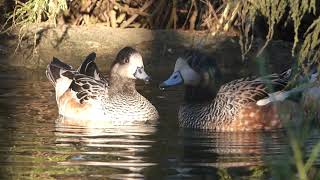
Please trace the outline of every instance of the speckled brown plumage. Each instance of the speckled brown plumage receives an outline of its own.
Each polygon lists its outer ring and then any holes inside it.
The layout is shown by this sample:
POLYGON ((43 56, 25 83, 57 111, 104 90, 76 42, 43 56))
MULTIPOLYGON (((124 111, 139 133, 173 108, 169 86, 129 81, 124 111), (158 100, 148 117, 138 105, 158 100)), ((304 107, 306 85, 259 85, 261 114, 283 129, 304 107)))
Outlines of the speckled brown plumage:
POLYGON ((219 90, 215 98, 206 102, 199 102, 193 103, 189 101, 181 105, 178 116, 180 126, 189 128, 212 129, 219 131, 242 131, 267 130, 282 127, 276 110, 272 105, 262 106, 257 106, 256 101, 263 98, 268 97, 268 93, 273 91, 268 89, 268 85, 275 87, 278 89, 284 88, 287 82, 290 73, 289 71, 279 75, 275 74, 266 77, 254 78, 245 78, 232 81, 222 86, 219 90))

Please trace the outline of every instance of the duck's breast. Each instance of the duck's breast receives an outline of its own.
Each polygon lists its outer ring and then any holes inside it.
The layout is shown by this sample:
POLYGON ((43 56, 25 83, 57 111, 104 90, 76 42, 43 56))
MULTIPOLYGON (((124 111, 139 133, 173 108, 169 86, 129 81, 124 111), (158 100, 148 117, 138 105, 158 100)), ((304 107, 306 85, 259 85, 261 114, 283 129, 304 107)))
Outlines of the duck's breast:
POLYGON ((127 95, 119 95, 111 97, 105 104, 104 107, 106 112, 113 120, 118 121, 129 122, 140 121, 156 120, 159 116, 157 111, 155 107, 146 99, 142 96, 138 94, 133 96, 127 95))

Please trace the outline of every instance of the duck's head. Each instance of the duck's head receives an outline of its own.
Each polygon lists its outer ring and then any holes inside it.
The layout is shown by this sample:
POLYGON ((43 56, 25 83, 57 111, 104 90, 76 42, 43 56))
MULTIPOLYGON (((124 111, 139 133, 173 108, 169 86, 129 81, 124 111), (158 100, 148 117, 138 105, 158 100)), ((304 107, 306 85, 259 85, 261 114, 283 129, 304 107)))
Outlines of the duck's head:
POLYGON ((141 54, 136 50, 131 47, 126 47, 122 49, 121 49, 117 55, 116 58, 111 67, 111 75, 117 74, 119 76, 124 78, 135 79, 139 79, 143 80, 147 82, 151 79, 145 71, 143 62, 141 54))
POLYGON ((190 87, 201 87, 203 88, 208 86, 213 83, 219 73, 216 64, 215 60, 196 50, 187 50, 184 54, 177 59, 175 65, 174 70, 170 77, 158 86, 162 89, 183 84, 190 87))

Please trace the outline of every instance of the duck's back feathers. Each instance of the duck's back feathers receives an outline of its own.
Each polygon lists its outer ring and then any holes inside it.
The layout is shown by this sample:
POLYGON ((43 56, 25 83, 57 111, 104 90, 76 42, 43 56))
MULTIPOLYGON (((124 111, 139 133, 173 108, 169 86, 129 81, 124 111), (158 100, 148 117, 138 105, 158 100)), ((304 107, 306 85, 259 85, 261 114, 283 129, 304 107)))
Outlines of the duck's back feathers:
POLYGON ((281 73, 280 74, 276 73, 258 78, 256 79, 266 86, 268 94, 273 93, 278 91, 282 91, 287 85, 290 79, 292 74, 292 70, 290 69, 287 70, 281 73))
POLYGON ((75 74, 74 74, 70 88, 76 95, 76 96, 80 103, 82 103, 90 99, 94 99, 101 98, 102 95, 107 95, 107 87, 105 82, 97 80, 92 77, 85 75, 77 73, 75 74))
POLYGON ((93 53, 90 53, 79 67, 77 71, 81 74, 82 74, 93 77, 93 78, 97 80, 101 80, 106 82, 106 80, 100 72, 95 62, 94 62, 96 58, 96 53, 92 52, 93 53))
POLYGON ((79 67, 78 70, 79 73, 85 74, 90 72, 96 68, 92 68, 97 66, 95 64, 94 62, 96 58, 96 53, 93 52, 89 54, 82 63, 79 67))
MULTIPOLYGON (((98 74, 93 74, 90 77, 90 73, 98 73, 95 62, 93 62, 95 58, 95 53, 91 53, 76 71, 71 68, 73 67, 62 62, 58 59, 54 57, 50 64, 48 66, 46 72, 47 77, 51 82, 55 88, 57 98, 61 97, 68 89, 73 93, 75 93, 78 102, 82 103, 90 98, 97 98, 101 91, 106 91, 106 82, 102 81, 98 75, 98 80, 94 75, 98 74)), ((104 92, 101 94, 105 94, 104 92)))
POLYGON ((245 104, 251 102, 256 102, 261 99, 268 97, 270 94, 278 92, 283 90, 287 85, 291 75, 291 69, 290 69, 280 74, 273 74, 257 78, 253 77, 244 78, 232 81, 222 86, 219 91, 217 95, 217 100, 222 99, 232 99, 232 104, 245 104))

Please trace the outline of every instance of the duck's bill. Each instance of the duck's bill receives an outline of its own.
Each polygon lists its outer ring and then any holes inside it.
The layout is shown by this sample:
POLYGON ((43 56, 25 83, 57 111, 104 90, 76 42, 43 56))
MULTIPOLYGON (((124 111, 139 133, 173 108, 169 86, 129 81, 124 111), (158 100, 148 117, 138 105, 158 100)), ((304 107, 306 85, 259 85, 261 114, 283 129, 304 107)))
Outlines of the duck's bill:
POLYGON ((135 72, 134 75, 135 78, 140 79, 146 82, 149 82, 151 79, 151 77, 145 72, 143 67, 138 67, 135 72))
POLYGON ((159 86, 160 89, 162 89, 170 87, 177 86, 183 84, 183 82, 184 82, 180 72, 178 71, 177 71, 173 73, 166 81, 162 82, 159 86))

